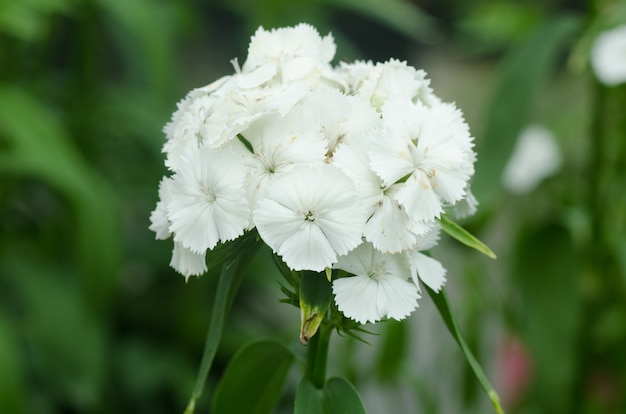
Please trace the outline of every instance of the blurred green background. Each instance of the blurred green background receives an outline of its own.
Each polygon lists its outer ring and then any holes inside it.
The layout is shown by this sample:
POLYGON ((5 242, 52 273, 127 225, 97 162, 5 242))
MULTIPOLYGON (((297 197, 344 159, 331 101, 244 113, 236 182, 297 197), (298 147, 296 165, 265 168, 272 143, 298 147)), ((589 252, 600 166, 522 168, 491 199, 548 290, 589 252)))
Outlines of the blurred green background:
MULTIPOLYGON (((161 129, 187 91, 232 72, 229 59, 245 60, 248 39, 260 24, 267 28, 309 22, 323 34, 332 31, 338 45, 337 60, 398 58, 429 73, 435 93, 463 109, 477 142, 478 162, 473 187, 480 204, 478 215, 461 223, 491 246, 499 258, 494 262, 446 239, 432 252, 448 269, 447 289, 466 338, 482 363, 509 413, 625 413, 626 401, 626 85, 610 88, 597 84, 588 66, 587 56, 595 35, 606 28, 626 23, 626 6, 623 1, 383 0, 213 0, 0 0, 0 413, 182 413, 193 386, 208 323, 216 280, 214 271, 187 283, 168 266, 172 244, 155 240, 147 219, 157 200, 157 183, 165 173, 161 129), (502 174, 520 134, 529 125, 541 125, 553 133, 562 158, 559 170, 525 193, 517 194, 502 186, 502 174)), ((490 406, 427 296, 408 321, 380 323, 370 329, 382 335, 365 337, 372 345, 337 336, 332 339, 329 371, 348 377, 360 391, 369 412, 444 413, 492 412, 490 406)), ((255 257, 235 304, 198 412, 208 412, 210 395, 231 356, 242 344, 259 337, 277 338, 298 351, 299 311, 278 302, 280 287, 267 250, 255 257)), ((294 372, 276 411, 290 413, 298 375, 294 372)))

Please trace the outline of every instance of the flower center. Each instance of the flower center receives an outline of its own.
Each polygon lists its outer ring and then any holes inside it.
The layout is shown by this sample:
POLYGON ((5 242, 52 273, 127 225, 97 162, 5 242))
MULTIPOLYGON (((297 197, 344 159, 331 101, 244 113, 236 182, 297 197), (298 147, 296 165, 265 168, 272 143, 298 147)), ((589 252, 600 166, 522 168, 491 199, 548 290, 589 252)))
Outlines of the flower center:
POLYGON ((384 272, 383 263, 372 263, 367 276, 374 280, 378 280, 380 277, 384 272))
POLYGON ((259 161, 259 162, 262 166, 262 170, 267 174, 271 174, 275 173, 277 167, 275 162, 272 156, 272 154, 267 154, 264 152, 259 154, 255 154, 255 156, 259 161))
POLYGON ((307 211, 304 215, 305 222, 306 221, 311 222, 314 222, 317 218, 317 214, 313 211, 307 211))
POLYGON ((212 203, 216 201, 216 195, 214 190, 204 182, 200 182, 200 187, 201 191, 205 198, 209 203, 212 203))

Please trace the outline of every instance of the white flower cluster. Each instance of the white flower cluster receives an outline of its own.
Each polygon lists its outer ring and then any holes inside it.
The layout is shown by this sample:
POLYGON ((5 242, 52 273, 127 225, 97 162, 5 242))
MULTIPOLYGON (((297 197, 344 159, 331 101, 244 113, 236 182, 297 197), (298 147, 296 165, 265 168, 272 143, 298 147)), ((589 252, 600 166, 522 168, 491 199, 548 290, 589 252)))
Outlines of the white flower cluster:
POLYGON ((444 103, 433 94, 425 73, 395 59, 384 63, 360 62, 330 66, 336 49, 331 35, 321 37, 311 25, 302 24, 268 31, 260 27, 250 41, 247 60, 241 68, 234 60, 235 73, 189 93, 179 104, 171 122, 164 129, 168 139, 164 147, 171 176, 162 178, 159 190, 160 200, 151 216, 151 228, 160 240, 173 236, 174 248, 171 265, 186 277, 206 272, 205 253, 221 242, 232 240, 255 227, 263 241, 292 269, 320 271, 332 267, 352 274, 332 281, 337 307, 347 316, 361 323, 377 321, 385 317, 403 319, 416 308, 420 292, 418 279, 438 291, 445 281, 445 269, 438 261, 422 253, 437 244, 439 229, 437 220, 447 206, 472 214, 476 204, 467 184, 474 171, 473 140, 460 111, 452 104, 444 103))

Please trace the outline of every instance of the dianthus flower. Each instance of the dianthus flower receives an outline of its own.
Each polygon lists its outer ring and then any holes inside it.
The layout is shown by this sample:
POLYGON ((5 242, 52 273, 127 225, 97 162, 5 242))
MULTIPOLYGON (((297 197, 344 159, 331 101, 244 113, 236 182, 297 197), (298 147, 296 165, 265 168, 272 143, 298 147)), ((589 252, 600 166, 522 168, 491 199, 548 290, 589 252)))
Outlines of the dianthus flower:
POLYGON ((205 252, 254 230, 260 239, 294 272, 306 271, 323 272, 331 278, 334 301, 342 314, 362 324, 388 318, 403 319, 418 306, 421 283, 438 292, 445 282, 446 269, 427 252, 437 244, 439 230, 438 219, 449 210, 461 216, 474 213, 477 203, 470 191, 470 180, 474 172, 473 139, 460 111, 454 105, 442 102, 434 93, 425 72, 400 61, 339 63, 335 68, 331 64, 336 48, 331 34, 323 37, 311 26, 303 24, 293 27, 269 30, 259 28, 251 40, 243 66, 233 60, 234 72, 208 85, 191 91, 180 103, 164 131, 167 139, 163 149, 171 175, 162 179, 159 188, 159 200, 149 219, 158 239, 173 237, 174 247, 170 265, 186 277, 206 272, 205 252))

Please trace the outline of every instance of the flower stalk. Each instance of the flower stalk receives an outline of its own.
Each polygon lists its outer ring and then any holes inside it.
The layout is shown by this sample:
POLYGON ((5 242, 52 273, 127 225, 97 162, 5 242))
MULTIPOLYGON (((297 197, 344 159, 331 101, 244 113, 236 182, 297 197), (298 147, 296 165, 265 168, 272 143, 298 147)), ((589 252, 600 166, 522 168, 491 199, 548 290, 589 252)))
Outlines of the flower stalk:
POLYGON ((322 323, 314 336, 311 337, 308 343, 305 376, 317 389, 323 389, 326 381, 326 370, 329 344, 332 331, 332 327, 327 324, 322 323))

